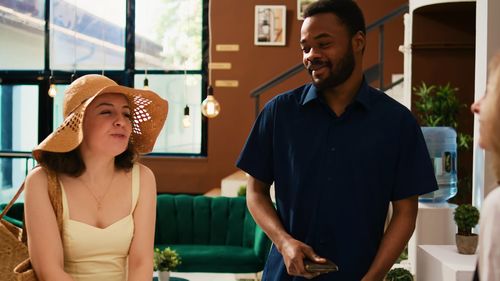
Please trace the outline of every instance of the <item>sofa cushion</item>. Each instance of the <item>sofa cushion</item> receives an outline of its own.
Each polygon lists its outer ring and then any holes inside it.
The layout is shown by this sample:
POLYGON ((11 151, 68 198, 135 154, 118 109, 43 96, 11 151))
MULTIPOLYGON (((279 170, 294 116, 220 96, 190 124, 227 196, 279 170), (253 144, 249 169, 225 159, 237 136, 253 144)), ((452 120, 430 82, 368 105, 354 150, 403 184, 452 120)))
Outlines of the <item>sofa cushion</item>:
POLYGON ((162 249, 168 247, 177 251, 183 263, 178 267, 178 271, 187 272, 252 273, 262 271, 270 248, 271 242, 263 232, 261 228, 257 226, 246 206, 246 199, 242 197, 213 197, 179 194, 159 194, 157 198, 157 211, 155 235, 155 247, 162 249))
POLYGON ((264 262, 258 258, 252 248, 247 248, 235 246, 209 245, 157 245, 155 246, 161 249, 168 247, 174 250, 180 255, 182 262, 175 271, 184 272, 221 272, 246 273, 255 272, 255 268, 262 268, 264 262))
POLYGON ((155 244, 182 244, 189 245, 193 244, 206 245, 225 245, 249 247, 253 247, 256 229, 256 225, 246 206, 245 198, 241 197, 232 198, 224 197, 210 197, 200 196, 162 194, 157 197, 157 214, 155 244))
MULTIPOLYGON (((13 204, 11 208, 4 217, 4 219, 10 223, 11 223, 18 227, 22 228, 23 226, 24 207, 24 203, 22 202, 17 202, 13 204)), ((7 204, 3 203, 4 204, 0 204, 0 213, 4 209, 7 204)))

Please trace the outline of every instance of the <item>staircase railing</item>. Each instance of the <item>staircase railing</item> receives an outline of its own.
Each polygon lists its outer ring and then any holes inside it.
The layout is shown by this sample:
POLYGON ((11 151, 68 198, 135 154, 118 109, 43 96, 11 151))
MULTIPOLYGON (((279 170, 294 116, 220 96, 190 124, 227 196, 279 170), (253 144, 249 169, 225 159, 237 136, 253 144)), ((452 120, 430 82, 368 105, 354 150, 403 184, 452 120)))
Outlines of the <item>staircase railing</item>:
MULTIPOLYGON (((389 89, 403 82, 403 78, 400 79, 391 84, 386 87, 384 85, 384 75, 383 71, 384 67, 384 27, 386 22, 396 17, 409 11, 409 4, 405 4, 394 10, 367 26, 366 31, 367 33, 378 28, 379 32, 378 49, 378 63, 365 70, 364 74, 368 84, 378 79, 380 89, 384 91, 389 89)), ((256 88, 250 93, 250 97, 255 99, 255 116, 257 117, 260 111, 260 96, 269 89, 279 84, 300 72, 304 69, 303 63, 299 63, 256 88)))

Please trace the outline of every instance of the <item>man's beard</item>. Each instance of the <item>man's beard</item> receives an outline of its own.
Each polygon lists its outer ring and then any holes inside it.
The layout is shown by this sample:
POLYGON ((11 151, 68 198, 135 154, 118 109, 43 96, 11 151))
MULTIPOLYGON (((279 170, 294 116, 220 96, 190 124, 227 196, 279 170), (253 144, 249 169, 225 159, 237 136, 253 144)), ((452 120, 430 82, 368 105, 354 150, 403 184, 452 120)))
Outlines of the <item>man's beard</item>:
POLYGON ((336 64, 335 68, 333 70, 331 62, 326 62, 314 61, 307 67, 313 83, 319 90, 332 89, 340 85, 346 81, 352 74, 354 70, 355 65, 354 56, 352 48, 348 48, 346 55, 340 60, 336 64), (316 81, 312 75, 311 65, 325 64, 330 70, 328 77, 324 80, 316 81))

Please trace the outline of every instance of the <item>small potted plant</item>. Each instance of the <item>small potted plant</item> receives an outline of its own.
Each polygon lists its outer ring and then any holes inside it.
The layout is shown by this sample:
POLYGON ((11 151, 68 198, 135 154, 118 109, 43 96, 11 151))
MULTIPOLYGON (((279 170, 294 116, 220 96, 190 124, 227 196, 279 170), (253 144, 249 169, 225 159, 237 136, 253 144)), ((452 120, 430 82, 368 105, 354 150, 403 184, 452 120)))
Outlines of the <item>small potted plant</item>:
POLYGON ((476 226, 479 220, 480 215, 479 210, 475 207, 469 204, 464 204, 457 207, 454 212, 454 219, 456 223, 458 228, 458 232, 456 235, 456 243, 459 253, 464 254, 474 254, 476 250, 478 242, 478 235, 473 233, 472 232, 472 228, 476 226))
POLYGON ((241 185, 238 190, 237 192, 237 196, 246 196, 246 189, 247 189, 246 185, 241 185))
POLYGON ((154 249, 154 270, 158 272, 158 277, 159 281, 168 281, 170 276, 170 271, 175 270, 178 265, 181 264, 181 259, 176 251, 171 249, 168 247, 160 251, 159 247, 154 249))
POLYGON ((412 276, 411 272, 406 269, 402 268, 393 268, 395 269, 391 269, 387 274, 384 281, 414 281, 413 274, 412 276))

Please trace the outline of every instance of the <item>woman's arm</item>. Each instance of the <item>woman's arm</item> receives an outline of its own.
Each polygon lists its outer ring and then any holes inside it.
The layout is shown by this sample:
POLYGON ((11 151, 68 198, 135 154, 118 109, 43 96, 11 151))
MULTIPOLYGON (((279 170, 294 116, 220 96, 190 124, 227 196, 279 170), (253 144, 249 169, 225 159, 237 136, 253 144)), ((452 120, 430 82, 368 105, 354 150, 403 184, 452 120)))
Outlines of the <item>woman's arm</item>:
POLYGON ((48 185, 46 172, 40 166, 31 171, 27 177, 25 185, 25 219, 28 241, 28 247, 32 265, 39 280, 56 280, 67 281, 72 279, 68 274, 64 272, 64 260, 62 242, 57 223, 56 216, 52 207, 48 193, 48 185))
POLYGON ((156 184, 154 175, 150 169, 143 165, 140 165, 140 192, 138 201, 133 214, 134 222, 134 235, 129 253, 128 276, 128 281, 148 281, 152 280, 153 270, 154 234, 156 214, 156 184))

